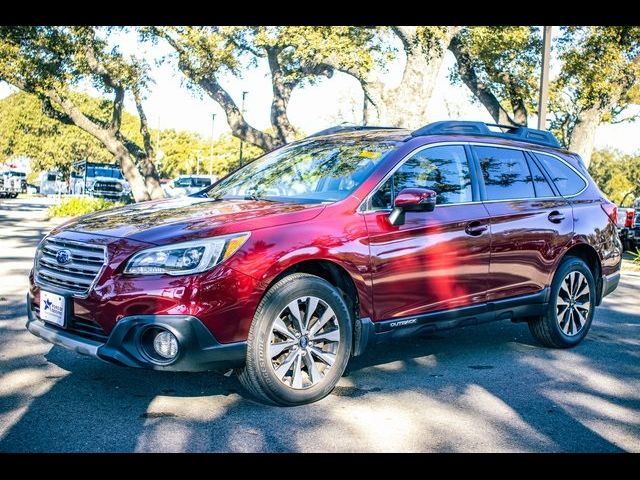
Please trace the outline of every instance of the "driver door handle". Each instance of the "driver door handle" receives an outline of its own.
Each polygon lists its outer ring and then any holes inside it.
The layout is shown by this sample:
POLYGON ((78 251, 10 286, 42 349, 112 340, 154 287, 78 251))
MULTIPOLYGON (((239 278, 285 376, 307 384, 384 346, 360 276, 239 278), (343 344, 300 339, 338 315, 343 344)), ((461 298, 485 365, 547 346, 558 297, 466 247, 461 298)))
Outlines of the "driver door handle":
POLYGON ((488 230, 488 225, 480 223, 479 221, 475 221, 470 223, 466 226, 465 231, 468 235, 473 236, 478 236, 482 234, 484 232, 488 230))
POLYGON ((548 216, 548 220, 553 223, 559 223, 565 219, 565 215, 562 213, 558 211, 552 211, 548 216))

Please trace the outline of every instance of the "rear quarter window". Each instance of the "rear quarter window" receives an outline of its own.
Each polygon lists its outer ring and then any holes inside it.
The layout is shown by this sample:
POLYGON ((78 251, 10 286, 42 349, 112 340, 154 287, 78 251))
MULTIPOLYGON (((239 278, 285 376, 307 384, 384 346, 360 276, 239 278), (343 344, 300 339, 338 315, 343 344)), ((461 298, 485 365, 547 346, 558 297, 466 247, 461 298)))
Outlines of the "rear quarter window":
POLYGON ((561 195, 566 196, 570 196, 575 195, 582 191, 587 185, 584 179, 570 167, 566 164, 558 159, 549 155, 538 153, 533 153, 541 163, 552 179, 561 195))

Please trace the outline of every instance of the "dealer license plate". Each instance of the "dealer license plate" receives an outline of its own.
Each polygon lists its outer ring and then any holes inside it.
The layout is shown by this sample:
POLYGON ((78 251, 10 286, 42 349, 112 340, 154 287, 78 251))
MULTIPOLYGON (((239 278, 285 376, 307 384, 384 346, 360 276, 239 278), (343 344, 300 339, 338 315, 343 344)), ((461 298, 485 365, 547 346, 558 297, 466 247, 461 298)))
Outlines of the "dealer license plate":
POLYGON ((40 296, 40 316, 42 320, 64 327, 65 321, 65 299, 63 296, 49 292, 43 291, 41 289, 40 296))

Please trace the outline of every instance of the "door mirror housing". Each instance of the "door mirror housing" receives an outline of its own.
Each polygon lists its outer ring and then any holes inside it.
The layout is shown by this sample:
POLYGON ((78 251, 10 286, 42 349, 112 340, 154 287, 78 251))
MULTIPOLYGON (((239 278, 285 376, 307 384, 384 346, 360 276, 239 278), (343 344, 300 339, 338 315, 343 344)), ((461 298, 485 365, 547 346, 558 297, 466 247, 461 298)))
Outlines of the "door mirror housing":
POLYGON ((405 220, 405 212, 409 211, 418 212, 431 212, 435 209, 437 196, 436 192, 432 190, 421 188, 405 188, 399 192, 394 201, 394 208, 389 216, 389 220, 391 224, 396 226, 404 224, 405 220))

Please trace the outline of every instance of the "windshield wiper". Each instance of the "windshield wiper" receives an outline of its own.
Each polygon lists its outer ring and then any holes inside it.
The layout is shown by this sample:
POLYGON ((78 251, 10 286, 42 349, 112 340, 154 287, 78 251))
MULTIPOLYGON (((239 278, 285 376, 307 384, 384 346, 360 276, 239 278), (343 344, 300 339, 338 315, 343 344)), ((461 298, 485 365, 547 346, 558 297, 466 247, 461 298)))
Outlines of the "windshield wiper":
POLYGON ((248 193, 242 198, 245 200, 263 201, 274 202, 278 202, 275 200, 260 196, 258 194, 254 193, 248 193))

